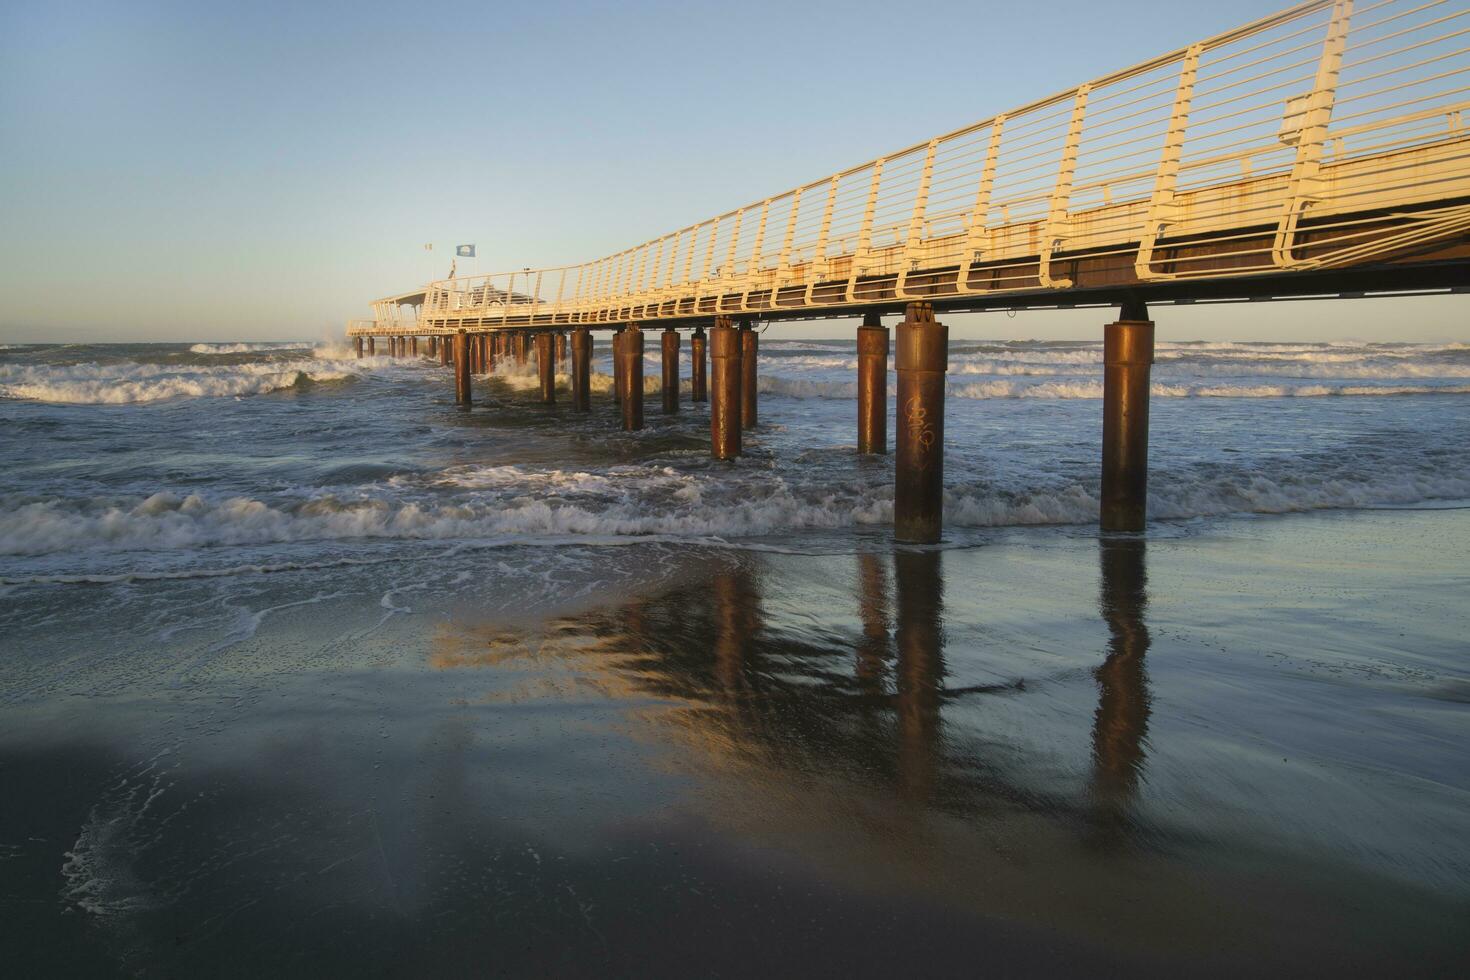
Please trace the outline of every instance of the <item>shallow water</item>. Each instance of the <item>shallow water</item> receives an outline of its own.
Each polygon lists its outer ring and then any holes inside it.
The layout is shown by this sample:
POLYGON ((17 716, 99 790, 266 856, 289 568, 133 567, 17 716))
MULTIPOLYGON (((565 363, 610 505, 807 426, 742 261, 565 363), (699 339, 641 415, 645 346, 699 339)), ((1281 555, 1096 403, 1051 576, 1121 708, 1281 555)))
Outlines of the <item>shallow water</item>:
POLYGON ((946 547, 895 550, 889 543, 891 464, 854 458, 848 382, 851 345, 766 341, 761 430, 733 468, 709 463, 702 406, 625 435, 603 394, 586 420, 534 404, 527 375, 478 380, 475 411, 455 410, 442 368, 300 348, 168 345, 2 350, 0 475, 0 944, 23 973, 788 973, 933 971, 1205 973, 1452 972, 1466 963, 1470 881, 1469 510, 1468 353, 1459 348, 1185 345, 1163 349, 1154 381, 1197 394, 1154 399, 1154 522, 1147 540, 1095 536, 1096 399, 974 396, 963 385, 1016 380, 1084 386, 1097 371, 1095 346, 1061 344, 955 345, 951 374, 946 547), (1409 386, 1438 393, 1299 398, 1307 387, 1409 386), (1290 397, 1203 396, 1206 384, 1258 390, 1270 383, 1300 390, 1290 397))

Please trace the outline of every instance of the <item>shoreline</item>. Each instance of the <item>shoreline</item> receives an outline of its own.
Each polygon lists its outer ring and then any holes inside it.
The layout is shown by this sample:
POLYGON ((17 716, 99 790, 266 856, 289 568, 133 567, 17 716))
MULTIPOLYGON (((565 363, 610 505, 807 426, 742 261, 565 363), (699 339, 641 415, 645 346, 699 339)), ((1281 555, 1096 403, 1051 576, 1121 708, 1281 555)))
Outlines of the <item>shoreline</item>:
POLYGON ((1470 513, 1440 507, 1291 515, 1289 520, 1212 520, 1200 532, 1124 538, 1011 528, 974 547, 895 549, 876 540, 838 554, 669 545, 485 552, 411 582, 370 566, 313 585, 309 569, 232 582, 223 607, 197 582, 101 586, 94 603, 34 611, 49 622, 17 633, 24 656, 0 666, 9 699, 0 729, 0 771, 27 807, 0 817, 8 942, 39 969, 134 961, 186 970, 244 955, 249 971, 361 966, 343 936, 391 962, 465 969, 478 959, 579 975, 645 957, 654 973, 698 969, 691 950, 722 949, 731 968, 847 962, 858 973, 919 953, 959 965, 983 934, 1014 973, 1074 969, 1224 974, 1251 964, 1278 971, 1404 965, 1446 970, 1470 952, 1459 925, 1470 902, 1470 785, 1457 748, 1469 732, 1470 513), (155 594, 171 597, 145 629, 129 628, 118 612, 155 594), (673 928, 682 941, 655 954, 634 944, 673 928), (590 592, 551 566, 553 550, 567 569, 584 562, 590 592), (811 929, 848 944, 826 953, 805 941, 811 929), (727 949, 715 931, 734 922, 744 944, 727 949))

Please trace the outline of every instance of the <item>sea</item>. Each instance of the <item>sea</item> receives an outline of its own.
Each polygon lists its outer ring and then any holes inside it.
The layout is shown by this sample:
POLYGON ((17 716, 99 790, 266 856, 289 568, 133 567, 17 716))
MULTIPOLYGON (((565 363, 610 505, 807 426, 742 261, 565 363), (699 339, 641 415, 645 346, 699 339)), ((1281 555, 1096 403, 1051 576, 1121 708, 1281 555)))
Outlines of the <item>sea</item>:
POLYGON ((951 340, 945 411, 945 540, 933 548, 892 543, 893 457, 857 455, 854 342, 784 339, 776 327, 760 338, 759 420, 737 461, 710 459, 708 406, 690 402, 686 337, 679 412, 660 412, 658 351, 646 355, 646 428, 622 432, 605 338, 596 344, 591 413, 572 413, 563 369, 556 405, 541 405, 533 362, 474 378, 472 408, 455 406, 451 371, 428 358, 356 357, 343 342, 0 345, 0 943, 18 975, 426 975, 872 974, 930 964, 934 972, 1214 974, 1367 971, 1455 975, 1470 953, 1470 344, 1159 342, 1152 374, 1148 532, 1104 537, 1097 528, 1103 366, 1099 342, 951 340))

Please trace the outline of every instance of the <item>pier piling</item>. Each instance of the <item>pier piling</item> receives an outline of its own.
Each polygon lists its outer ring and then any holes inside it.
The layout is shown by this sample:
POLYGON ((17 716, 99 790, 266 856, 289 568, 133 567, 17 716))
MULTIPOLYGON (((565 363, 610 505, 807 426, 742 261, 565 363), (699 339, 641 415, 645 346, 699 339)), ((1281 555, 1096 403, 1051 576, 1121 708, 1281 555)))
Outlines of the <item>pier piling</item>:
POLYGON ((858 329, 857 342, 858 364, 858 453, 863 454, 886 454, 887 391, 888 358, 890 343, 889 329, 882 325, 880 316, 875 311, 865 314, 863 325, 858 329))
POLYGON ((445 337, 440 339, 439 349, 441 365, 448 366, 452 363, 452 346, 449 338, 445 337))
POLYGON ((704 327, 701 325, 696 327, 691 337, 691 402, 707 402, 707 386, 706 363, 707 340, 704 327))
POLYGON ((592 344, 590 332, 584 327, 573 331, 571 338, 571 355, 572 359, 571 376, 572 407, 575 412, 590 412, 590 367, 592 344))
POLYGON ((740 332, 733 327, 728 317, 717 317, 713 328, 710 332, 711 386, 710 416, 711 420, 712 454, 715 459, 726 460, 736 458, 741 452, 741 415, 742 357, 740 332))
POLYGON ((1123 305, 1119 320, 1104 327, 1104 403, 1100 519, 1102 531, 1143 531, 1146 519, 1150 374, 1154 356, 1154 327, 1142 302, 1130 302, 1123 305))
POLYGON ((935 321, 932 306, 926 302, 909 303, 904 321, 898 325, 896 351, 898 410, 895 473, 895 536, 899 541, 917 543, 938 543, 942 529, 945 373, 947 369, 947 327, 935 321))
POLYGON ((624 431, 635 431, 643 428, 643 366, 644 344, 643 332, 637 324, 630 324, 623 331, 619 354, 622 365, 621 375, 622 387, 621 399, 623 424, 624 431))
POLYGON ((416 336, 410 338, 410 354, 416 358, 419 356, 419 338, 416 336))
POLYGON ((567 363, 568 352, 567 337, 565 332, 559 331, 554 334, 554 343, 555 347, 554 354, 554 370, 560 370, 562 366, 567 363))
POLYGON ((471 370, 469 350, 469 337, 462 328, 454 336, 454 350, 456 403, 464 407, 469 407, 472 401, 471 390, 471 370))
POLYGON ((515 356, 518 367, 525 367, 529 359, 529 338, 526 331, 517 331, 515 335, 515 356))
POLYGON ((356 359, 362 359, 364 355, 364 339, 361 337, 356 337, 354 340, 356 359))
POLYGON ((678 412, 679 404, 679 357, 680 337, 677 331, 672 328, 666 328, 661 335, 662 375, 662 406, 664 414, 673 414, 678 412))
POLYGON ((369 356, 375 355, 376 344, 374 337, 369 336, 367 339, 367 352, 369 356))
POLYGON ((551 333, 541 332, 535 338, 537 364, 540 385, 541 401, 545 404, 555 404, 555 376, 556 372, 554 338, 551 333))
POLYGON ((749 319, 743 319, 740 324, 741 362, 741 397, 740 408, 741 426, 745 429, 755 429, 757 422, 757 382, 758 343, 759 335, 753 330, 749 319))
POLYGON ((623 327, 617 327, 611 337, 613 381, 612 386, 612 393, 614 406, 620 404, 622 396, 622 364, 620 355, 623 327))

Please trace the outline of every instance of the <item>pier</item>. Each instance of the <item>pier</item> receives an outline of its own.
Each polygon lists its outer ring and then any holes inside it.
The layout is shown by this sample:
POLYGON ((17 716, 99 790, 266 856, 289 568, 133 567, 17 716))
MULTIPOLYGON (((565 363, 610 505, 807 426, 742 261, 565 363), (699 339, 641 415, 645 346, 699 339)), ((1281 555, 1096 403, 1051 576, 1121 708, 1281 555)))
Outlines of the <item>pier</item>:
POLYGON ((1157 310, 1181 304, 1238 303, 1243 318, 1257 302, 1456 292, 1470 290, 1470 45, 1470 8, 1451 2, 1321 0, 1304 4, 583 264, 444 279, 372 302, 373 318, 348 323, 359 357, 384 341, 391 356, 436 356, 452 369, 456 402, 471 405, 473 380, 505 357, 527 365, 534 345, 541 402, 556 404, 556 367, 570 348, 571 413, 594 410, 588 384, 594 332, 612 335, 615 403, 625 430, 644 426, 644 330, 657 330, 662 358, 661 410, 679 413, 678 354, 688 331, 693 404, 708 402, 711 456, 722 461, 740 457, 743 432, 758 430, 759 335, 793 321, 859 320, 857 453, 887 453, 889 328, 896 332, 895 537, 930 544, 942 534, 947 314, 990 310, 1096 308, 1104 341, 1100 524, 1104 531, 1140 532, 1147 516, 1149 381, 1157 310))

